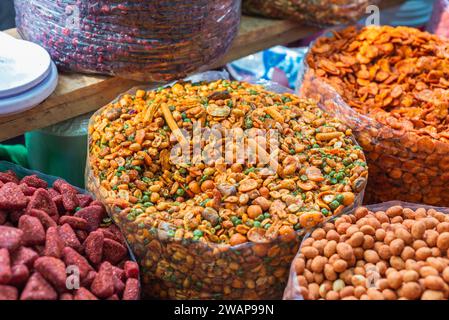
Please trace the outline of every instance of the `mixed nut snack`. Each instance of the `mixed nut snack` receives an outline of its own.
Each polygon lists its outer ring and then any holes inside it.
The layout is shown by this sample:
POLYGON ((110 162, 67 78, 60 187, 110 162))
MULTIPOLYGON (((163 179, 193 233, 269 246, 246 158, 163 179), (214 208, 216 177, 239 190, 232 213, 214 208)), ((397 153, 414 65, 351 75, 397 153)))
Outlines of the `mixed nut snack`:
POLYGON ((78 193, 76 189, 62 180, 55 181, 52 188, 48 188, 47 182, 34 175, 26 176, 20 179, 12 171, 0 172, 0 300, 94 300, 101 299, 124 300, 136 300, 140 298, 139 267, 137 263, 129 260, 128 250, 120 231, 116 226, 103 220, 107 215, 101 203, 92 199, 89 195, 78 193))
POLYGON ((333 114, 351 127, 358 141, 366 153, 370 170, 370 182, 367 187, 367 199, 368 203, 392 200, 401 200, 449 207, 449 201, 447 183, 449 179, 449 80, 449 42, 437 36, 408 27, 372 26, 358 30, 352 27, 317 40, 306 59, 309 68, 306 72, 302 91, 307 96, 320 96, 326 111, 333 114))
POLYGON ((164 298, 247 298, 280 298, 285 284, 289 265, 297 249, 302 231, 346 210, 359 200, 367 180, 367 169, 363 153, 353 140, 351 133, 344 125, 323 113, 313 101, 303 100, 292 94, 278 94, 265 90, 262 86, 224 80, 214 82, 180 83, 153 91, 137 90, 135 94, 126 94, 103 108, 92 117, 89 129, 89 155, 88 188, 107 204, 114 220, 120 225, 140 262, 143 273, 144 291, 149 295, 164 298), (178 162, 170 156, 179 141, 187 143, 187 154, 191 155, 197 146, 207 155, 219 154, 212 162, 196 161, 178 162), (236 149, 241 146, 254 147, 261 146, 265 142, 272 147, 279 142, 279 147, 270 154, 278 165, 275 171, 261 160, 269 153, 264 149, 258 150, 256 161, 252 162, 250 152, 237 162, 236 149), (207 139, 196 140, 195 132, 198 125, 203 126, 199 131, 205 134, 212 129, 223 134, 212 143, 207 139), (276 141, 268 135, 255 135, 260 130, 277 130, 280 138, 276 141), (226 153, 218 152, 217 146, 226 146, 226 153), (178 128, 185 129, 184 135, 178 132, 178 128), (242 137, 240 144, 232 139, 242 137), (228 132, 237 134, 229 139, 228 132))
POLYGON ((46 48, 55 62, 62 70, 116 75, 122 77, 142 81, 165 82, 181 78, 200 69, 205 70, 225 54, 237 33, 240 19, 240 10, 241 0, 123 0, 104 0, 100 1, 84 0, 15 0, 16 24, 19 32, 23 38, 37 43, 46 48))
POLYGON ((254 14, 273 18, 277 18, 293 20, 302 23, 321 26, 353 23, 362 17, 369 5, 378 3, 377 0, 286 0, 274 0, 270 1, 262 0, 243 0, 243 12, 249 14, 254 14))
POLYGON ((333 300, 359 299, 364 300, 395 300, 400 299, 445 300, 449 299, 449 216, 446 208, 442 209, 404 203, 400 205, 391 202, 379 205, 358 208, 355 213, 337 218, 334 223, 327 223, 321 228, 317 229, 304 241, 292 265, 290 280, 285 292, 284 298, 314 300, 318 299, 333 300))

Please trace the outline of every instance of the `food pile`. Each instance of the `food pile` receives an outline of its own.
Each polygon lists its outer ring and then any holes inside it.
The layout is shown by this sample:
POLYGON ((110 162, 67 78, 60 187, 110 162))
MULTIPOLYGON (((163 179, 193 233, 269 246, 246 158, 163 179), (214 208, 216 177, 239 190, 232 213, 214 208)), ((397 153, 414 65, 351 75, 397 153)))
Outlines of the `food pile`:
MULTIPOLYGON (((265 90, 262 86, 224 80, 207 83, 180 83, 153 91, 137 90, 136 95, 126 94, 94 115, 89 128, 89 167, 88 188, 108 205, 117 224, 121 226, 141 264, 145 289, 149 295, 165 298, 278 298, 285 284, 288 267, 298 247, 301 231, 343 212, 357 202, 366 183, 367 169, 363 153, 355 143, 349 130, 339 122, 325 115, 312 101, 302 100, 291 94, 278 94, 265 90), (194 125, 202 124, 204 130, 211 128, 239 130, 243 145, 253 146, 264 142, 265 136, 252 136, 256 130, 276 129, 280 135, 277 161, 279 165, 276 173, 260 162, 253 166, 247 157, 240 162, 236 161, 236 154, 231 155, 232 163, 226 163, 223 153, 212 163, 173 163, 169 153, 183 137, 176 134, 178 127, 192 135, 194 125)), ((188 141, 188 149, 198 144, 206 153, 216 152, 207 141, 188 141)), ((214 142, 225 146, 230 138, 223 133, 221 141, 214 142)), ((271 145, 271 137, 266 142, 271 145)))
POLYGON ((18 30, 23 38, 39 44, 48 50, 52 58, 61 70, 117 75, 121 77, 142 81, 165 82, 181 78, 200 69, 205 69, 225 54, 237 33, 240 19, 240 0, 179 0, 175 1, 159 0, 130 0, 126 1, 108 0, 97 1, 83 0, 66 0, 62 1, 44 0, 15 0, 16 22, 18 30))
POLYGON ((337 218, 334 223, 327 223, 321 228, 316 229, 308 239, 304 240, 300 252, 293 262, 291 282, 285 293, 288 298, 303 298, 307 300, 325 299, 330 300, 367 299, 378 300, 415 299, 430 300, 449 299, 449 215, 432 208, 423 208, 418 205, 413 209, 397 205, 391 206, 387 204, 383 207, 371 210, 365 207, 357 208, 355 213, 337 218))
POLYGON ((0 172, 0 300, 95 300, 99 299, 122 300, 136 300, 140 298, 139 269, 137 263, 129 260, 126 244, 118 228, 105 221, 106 213, 101 203, 93 200, 89 195, 81 194, 73 187, 62 180, 55 181, 52 188, 48 188, 47 182, 32 174, 20 179, 12 172, 0 172))
POLYGON ((443 206, 449 206, 447 182, 449 178, 449 117, 448 113, 449 99, 449 42, 431 34, 407 27, 371 26, 359 30, 353 27, 337 32, 331 36, 318 39, 307 57, 308 71, 306 75, 303 89, 306 94, 316 93, 324 98, 328 111, 347 123, 353 130, 357 140, 366 152, 370 171, 370 182, 367 188, 367 202, 381 202, 389 200, 399 200, 443 206), (343 100, 339 102, 338 97, 332 96, 326 88, 319 84, 320 79, 336 90, 343 100))
POLYGON ((365 12, 367 7, 371 4, 375 4, 379 1, 373 0, 306 0, 274 0, 270 1, 260 0, 243 0, 243 11, 247 14, 254 14, 268 17, 293 20, 298 22, 321 26, 353 23, 360 19, 365 12))

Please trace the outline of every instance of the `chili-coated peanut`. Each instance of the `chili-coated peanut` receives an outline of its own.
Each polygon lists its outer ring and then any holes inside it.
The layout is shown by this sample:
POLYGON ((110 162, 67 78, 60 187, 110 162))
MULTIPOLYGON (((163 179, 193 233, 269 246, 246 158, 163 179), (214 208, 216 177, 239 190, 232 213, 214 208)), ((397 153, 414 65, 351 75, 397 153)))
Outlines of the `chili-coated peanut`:
MULTIPOLYGON (((419 208, 410 213, 411 209, 395 206, 385 210, 391 218, 390 222, 384 222, 377 230, 373 219, 378 220, 379 212, 372 212, 359 209, 358 219, 354 214, 339 218, 333 222, 337 229, 343 225, 345 231, 338 240, 328 240, 327 234, 335 232, 332 228, 320 229, 308 238, 307 244, 296 258, 302 262, 294 262, 294 271, 304 269, 296 266, 305 266, 303 274, 321 287, 320 298, 325 299, 413 300, 418 299, 428 300, 449 299, 449 260, 447 256, 448 250, 440 250, 445 248, 447 233, 445 224, 447 220, 440 218, 436 218, 437 211, 431 209, 419 208), (307 252, 309 248, 316 249, 309 259, 303 254, 303 250, 307 252), (373 245, 363 247, 369 236, 373 245), (323 278, 315 275, 322 268, 323 278), (431 237, 430 246, 426 241, 431 237), (326 243, 323 249, 323 239, 326 243), (307 276, 313 273, 314 277, 307 276), (443 223, 442 227, 438 226, 443 223)), ((311 300, 310 296, 303 298, 311 300)), ((298 273, 298 278, 302 275, 298 273)))

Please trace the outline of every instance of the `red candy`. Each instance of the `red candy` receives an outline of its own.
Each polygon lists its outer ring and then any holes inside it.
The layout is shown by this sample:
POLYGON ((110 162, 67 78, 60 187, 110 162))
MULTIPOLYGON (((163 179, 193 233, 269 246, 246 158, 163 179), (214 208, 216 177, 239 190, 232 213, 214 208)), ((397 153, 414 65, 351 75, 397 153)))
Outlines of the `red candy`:
POLYGON ((86 255, 91 262, 95 264, 97 264, 101 262, 103 251, 104 236, 102 232, 98 231, 94 231, 88 236, 84 243, 84 248, 86 255))
POLYGON ((15 173, 9 170, 5 172, 0 172, 0 181, 4 183, 5 184, 9 182, 14 182, 12 183, 18 184, 19 183, 19 179, 17 177, 15 173))
POLYGON ((140 288, 138 279, 130 278, 128 280, 127 278, 125 289, 123 295, 123 300, 138 300, 140 295, 140 288))
POLYGON ((45 256, 55 257, 56 258, 60 258, 62 257, 62 253, 65 245, 64 242, 59 235, 59 233, 57 229, 57 227, 51 227, 47 230, 46 239, 44 253, 45 256))
POLYGON ((125 274, 127 278, 133 278, 138 279, 139 273, 139 267, 137 263, 132 261, 126 261, 124 265, 124 268, 125 274))
POLYGON ((9 282, 9 284, 16 286, 21 286, 26 283, 29 277, 29 272, 28 268, 24 265, 22 264, 18 264, 20 265, 16 265, 11 268, 12 274, 12 276, 9 282))
POLYGON ((36 271, 29 279, 20 297, 21 300, 57 300, 57 293, 47 281, 36 271))
POLYGON ((81 288, 77 290, 74 296, 74 300, 98 300, 98 298, 85 288, 81 288))
POLYGON ((29 268, 33 267, 35 261, 38 257, 38 253, 32 249, 25 247, 20 247, 19 249, 15 250, 12 254, 11 258, 13 266, 22 264, 27 266, 29 268))
POLYGON ((57 208, 55 204, 47 190, 41 188, 36 190, 36 191, 31 198, 29 203, 28 204, 27 208, 27 212, 29 212, 33 209, 37 209, 45 211, 50 217, 56 221, 57 221, 59 217, 57 208))
POLYGON ((65 224, 59 227, 58 228, 58 232, 60 237, 63 241, 65 245, 73 248, 78 251, 81 251, 82 247, 80 242, 71 226, 69 224, 65 224))
POLYGON ((127 254, 127 250, 124 246, 117 242, 113 240, 105 238, 103 248, 103 256, 104 260, 111 262, 112 264, 116 264, 125 258, 126 258, 127 254))
POLYGON ((7 220, 8 215, 6 211, 2 210, 0 210, 0 225, 3 225, 7 220))
POLYGON ((0 209, 16 210, 26 208, 28 200, 21 189, 18 185, 12 182, 6 182, 0 189, 0 209))
POLYGON ((9 252, 7 249, 3 248, 4 249, 0 249, 0 284, 8 284, 12 277, 12 273, 10 259, 9 252))
POLYGON ((66 223, 68 224, 74 229, 78 229, 85 230, 88 228, 88 224, 86 220, 82 218, 73 216, 61 216, 58 223, 62 225, 66 223))
POLYGON ((97 297, 102 298, 107 298, 114 293, 114 287, 112 267, 109 262, 103 262, 98 273, 97 274, 91 286, 92 293, 94 293, 97 297))
POLYGON ((78 267, 81 279, 83 279, 87 276, 90 271, 94 271, 92 267, 85 258, 76 251, 73 249, 69 247, 65 247, 63 251, 64 263, 65 261, 66 266, 68 266, 73 265, 78 267))
POLYGON ((34 264, 34 268, 50 283, 59 291, 66 291, 66 278, 67 280, 66 267, 64 262, 59 259, 51 257, 39 257, 34 264))
POLYGON ((5 248, 11 251, 15 250, 20 246, 23 234, 21 230, 14 228, 6 226, 0 226, 0 248, 5 248))
POLYGON ((22 243, 27 246, 39 245, 45 243, 45 231, 43 226, 38 218, 27 215, 22 215, 19 220, 19 228, 23 233, 22 239, 22 243))
POLYGON ((105 212, 103 208, 104 207, 96 206, 92 206, 91 204, 91 206, 84 208, 80 210, 74 214, 75 217, 79 217, 84 219, 87 220, 88 224, 88 231, 92 231, 97 229, 100 225, 102 221, 105 216, 105 212))
POLYGON ((38 218, 46 230, 51 227, 55 227, 58 225, 57 224, 45 211, 37 209, 32 209, 27 213, 31 216, 38 218))
POLYGON ((40 188, 46 189, 48 186, 47 182, 41 179, 36 175, 32 175, 21 178, 23 179, 19 182, 22 183, 23 183, 29 186, 29 187, 40 188))
POLYGON ((18 298, 18 289, 12 286, 0 285, 0 300, 17 300, 18 298))

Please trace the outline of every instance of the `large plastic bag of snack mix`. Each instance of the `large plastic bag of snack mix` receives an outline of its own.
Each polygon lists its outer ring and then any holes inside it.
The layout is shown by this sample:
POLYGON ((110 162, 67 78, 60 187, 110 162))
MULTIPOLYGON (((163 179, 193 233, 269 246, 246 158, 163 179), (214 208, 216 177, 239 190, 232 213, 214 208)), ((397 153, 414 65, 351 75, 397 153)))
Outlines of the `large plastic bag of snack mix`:
POLYGON ((366 154, 370 171, 370 178, 365 199, 368 204, 392 200, 398 200, 442 206, 449 206, 448 190, 447 183, 449 179, 449 129, 448 125, 449 83, 447 79, 449 72, 448 56, 449 52, 449 42, 437 36, 408 27, 371 26, 360 29, 353 27, 340 31, 335 31, 333 35, 318 39, 312 46, 306 58, 301 90, 302 95, 318 99, 325 110, 344 122, 352 129, 357 140, 366 154))
POLYGON ((313 101, 301 100, 287 89, 264 82, 265 86, 227 80, 225 75, 212 72, 200 75, 190 82, 178 82, 159 89, 134 89, 99 110, 92 118, 89 127, 89 155, 86 180, 88 189, 105 202, 112 218, 122 228, 141 266, 144 296, 175 299, 280 299, 287 280, 288 269, 304 232, 331 217, 345 212, 361 201, 367 178, 367 169, 363 153, 345 126, 322 112, 313 101))
POLYGON ((321 228, 315 230, 304 239, 291 267, 289 281, 284 293, 284 299, 293 300, 315 300, 319 299, 332 300, 395 300, 399 299, 416 300, 449 300, 449 260, 448 256, 449 240, 449 208, 393 201, 357 208, 352 214, 339 217, 335 221, 327 223, 321 228))
POLYGON ((249 14, 254 14, 274 18, 287 19, 302 23, 321 26, 336 25, 353 23, 359 20, 366 12, 366 8, 370 5, 379 3, 379 0, 321 0, 317 1, 313 0, 276 0, 272 1, 258 0, 243 0, 243 12, 249 14))
POLYGON ((238 31, 240 16, 241 0, 199 0, 195 1, 185 0, 122 0, 103 0, 99 1, 85 0, 15 0, 17 29, 23 38, 38 43, 48 50, 52 58, 61 70, 115 75, 126 78, 142 81, 165 82, 181 78, 199 70, 206 70, 226 53, 238 31))
POLYGON ((443 37, 449 38, 449 0, 436 0, 434 3, 433 12, 432 16, 428 24, 427 29, 428 31, 443 37))
POLYGON ((95 200, 85 191, 72 186, 61 179, 29 170, 1 160, 0 165, 0 300, 96 300, 100 299, 119 300, 136 300, 140 298, 139 267, 118 227, 112 224, 101 202, 95 200))

